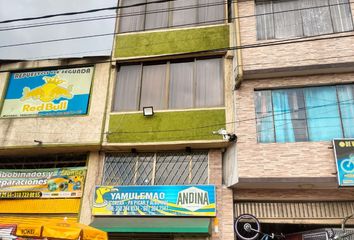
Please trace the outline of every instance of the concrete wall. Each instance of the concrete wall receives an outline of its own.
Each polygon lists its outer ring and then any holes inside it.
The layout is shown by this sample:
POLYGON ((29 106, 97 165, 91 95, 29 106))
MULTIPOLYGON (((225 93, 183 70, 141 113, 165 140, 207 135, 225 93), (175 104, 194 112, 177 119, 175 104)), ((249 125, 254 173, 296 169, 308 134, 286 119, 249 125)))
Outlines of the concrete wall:
POLYGON ((103 177, 104 154, 97 152, 90 152, 87 165, 87 171, 86 180, 83 193, 82 200, 81 209, 79 219, 80 223, 88 225, 92 222, 92 211, 93 201, 95 192, 95 186, 100 185, 103 177))
POLYGON ((227 186, 231 186, 237 183, 238 182, 237 161, 236 146, 237 143, 228 147, 225 151, 223 155, 223 164, 222 168, 223 174, 223 180, 225 185, 227 186))
POLYGON ((243 82, 240 89, 236 91, 236 95, 237 107, 236 111, 238 140, 237 145, 237 155, 238 165, 237 169, 239 181, 249 179, 248 184, 258 185, 258 187, 264 187, 267 181, 277 184, 284 184, 289 188, 289 183, 286 179, 293 179, 296 188, 300 184, 316 184, 328 187, 337 187, 336 178, 336 168, 331 141, 317 142, 274 143, 257 143, 256 122, 254 98, 254 89, 261 89, 287 87, 294 86, 299 87, 311 85, 322 85, 338 83, 350 83, 354 78, 354 73, 348 74, 318 75, 302 77, 295 77, 279 78, 259 80, 249 80, 243 82))
POLYGON ((38 145, 33 140, 39 140, 43 142, 42 147, 48 146, 73 145, 99 145, 102 133, 102 124, 105 108, 106 96, 110 64, 104 63, 94 64, 95 61, 92 62, 83 60, 77 61, 78 60, 66 61, 54 60, 52 61, 36 61, 7 64, 1 65, 0 80, 0 91, 2 100, 6 92, 7 82, 12 71, 21 70, 35 70, 39 69, 44 70, 48 68, 59 67, 63 68, 76 67, 75 64, 87 64, 87 66, 95 66, 90 95, 88 115, 84 115, 59 117, 34 117, 12 118, 0 118, 0 147, 33 147, 38 145))
MULTIPOLYGON (((243 66, 245 71, 245 75, 252 75, 255 71, 268 70, 268 75, 277 71, 287 71, 280 69, 291 67, 293 71, 303 71, 308 66, 322 64, 332 64, 332 67, 338 68, 338 65, 333 66, 333 64, 341 64, 354 62, 354 48, 352 47, 354 43, 354 37, 351 32, 339 34, 331 34, 320 37, 312 37, 292 39, 288 41, 303 40, 308 40, 320 38, 325 38, 342 36, 346 37, 323 40, 311 41, 299 43, 264 47, 255 47, 247 48, 242 50, 243 62, 243 66)), ((255 9, 255 1, 239 1, 240 24, 241 40, 241 45, 245 45, 267 43, 285 39, 257 40, 255 9)), ((351 2, 352 14, 354 11, 354 4, 351 2)), ((329 67, 322 69, 327 71, 329 67)))

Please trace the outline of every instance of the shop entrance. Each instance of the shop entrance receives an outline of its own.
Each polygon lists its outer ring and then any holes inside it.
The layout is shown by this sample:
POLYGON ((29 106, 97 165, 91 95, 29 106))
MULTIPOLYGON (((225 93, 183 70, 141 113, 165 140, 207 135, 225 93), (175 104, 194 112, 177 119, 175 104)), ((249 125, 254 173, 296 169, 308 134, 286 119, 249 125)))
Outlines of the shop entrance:
POLYGON ((235 221, 234 228, 238 239, 245 240, 266 240, 270 239, 275 240, 345 240, 354 240, 354 231, 352 224, 345 224, 353 215, 346 217, 346 219, 341 225, 331 224, 297 224, 291 223, 287 224, 274 222, 272 223, 261 223, 255 216, 248 214, 242 214, 235 221))
MULTIPOLYGON (((305 232, 314 231, 318 229, 337 228, 341 228, 341 226, 339 225, 335 225, 315 224, 288 224, 268 223, 262 223, 262 231, 272 233, 272 232, 277 233, 282 233, 286 235, 299 232, 305 232)), ((353 227, 348 225, 348 229, 353 227)))
POLYGON ((209 238, 201 236, 193 235, 164 234, 146 233, 131 233, 127 234, 119 233, 108 233, 108 239, 111 240, 205 240, 209 238))

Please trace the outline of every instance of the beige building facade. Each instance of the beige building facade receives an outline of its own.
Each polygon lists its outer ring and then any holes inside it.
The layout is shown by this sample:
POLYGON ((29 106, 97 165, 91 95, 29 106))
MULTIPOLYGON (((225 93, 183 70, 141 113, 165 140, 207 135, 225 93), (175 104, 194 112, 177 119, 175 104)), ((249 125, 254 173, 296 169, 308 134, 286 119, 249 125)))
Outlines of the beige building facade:
POLYGON ((104 120, 110 70, 109 58, 91 58, 56 60, 26 61, 3 61, 0 68, 1 88, 1 100, 2 115, 0 120, 1 142, 0 166, 2 174, 3 185, 0 212, 0 224, 15 226, 19 224, 28 224, 33 227, 44 222, 56 221, 83 222, 81 215, 85 205, 84 194, 85 189, 90 187, 92 179, 96 177, 89 171, 91 162, 95 159, 101 148, 104 131, 104 120), (32 177, 20 178, 20 174, 35 175, 40 176, 47 173, 52 177, 36 179, 32 177), (5 178, 6 174, 12 174, 14 178, 5 178), (14 190, 17 194, 9 196, 14 190), (4 188, 4 182, 10 186, 4 188), (34 192, 31 186, 38 190, 34 192), (41 182, 47 184, 37 185, 41 182), (80 99, 80 95, 86 96, 80 99), (74 110, 75 106, 81 106, 74 110))

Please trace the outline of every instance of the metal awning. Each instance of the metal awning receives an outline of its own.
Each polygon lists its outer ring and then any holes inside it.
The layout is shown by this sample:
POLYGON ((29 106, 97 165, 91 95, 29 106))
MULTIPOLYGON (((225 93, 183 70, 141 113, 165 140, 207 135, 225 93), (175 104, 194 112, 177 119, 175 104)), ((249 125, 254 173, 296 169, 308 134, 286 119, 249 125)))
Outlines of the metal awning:
POLYGON ((0 239, 7 238, 7 237, 11 238, 17 236, 28 238, 42 238, 76 240, 76 239, 89 240, 108 240, 107 233, 103 231, 78 223, 73 219, 62 219, 35 217, 8 217, 6 218, 0 218, 3 223, 0 223, 0 239))
POLYGON ((65 199, 17 199, 15 200, 11 199, 7 199, 1 200, 0 209, 0 215, 7 214, 32 214, 36 215, 41 214, 78 214, 80 209, 81 199, 79 198, 69 198, 65 199))
POLYGON ((210 218, 167 218, 163 217, 159 218, 153 217, 138 217, 134 218, 130 217, 95 217, 94 221, 89 225, 94 227, 110 233, 188 233, 210 235, 210 218))
POLYGON ((343 218, 354 213, 354 201, 296 201, 288 202, 272 201, 237 201, 235 204, 235 217, 236 217, 242 214, 253 214, 260 222, 267 223, 283 223, 306 224, 341 224, 343 218))

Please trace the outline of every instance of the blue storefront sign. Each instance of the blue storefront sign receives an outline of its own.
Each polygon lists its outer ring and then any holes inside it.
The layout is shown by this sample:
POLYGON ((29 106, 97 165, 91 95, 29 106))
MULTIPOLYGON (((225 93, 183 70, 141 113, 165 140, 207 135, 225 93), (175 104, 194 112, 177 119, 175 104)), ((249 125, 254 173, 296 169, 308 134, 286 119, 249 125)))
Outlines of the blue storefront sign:
POLYGON ((1 117, 21 117, 54 116, 79 115, 87 114, 92 79, 94 67, 83 67, 81 68, 74 68, 51 70, 33 71, 27 72, 11 73, 6 94, 1 112, 1 117))
POLYGON ((216 216, 215 199, 215 186, 211 185, 167 185, 165 186, 97 186, 95 191, 93 209, 93 215, 98 215, 141 216, 216 216))
POLYGON ((354 139, 335 139, 334 141, 333 139, 334 150, 336 161, 338 180, 339 186, 354 186, 354 139))

